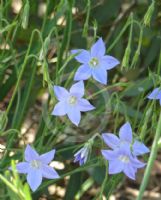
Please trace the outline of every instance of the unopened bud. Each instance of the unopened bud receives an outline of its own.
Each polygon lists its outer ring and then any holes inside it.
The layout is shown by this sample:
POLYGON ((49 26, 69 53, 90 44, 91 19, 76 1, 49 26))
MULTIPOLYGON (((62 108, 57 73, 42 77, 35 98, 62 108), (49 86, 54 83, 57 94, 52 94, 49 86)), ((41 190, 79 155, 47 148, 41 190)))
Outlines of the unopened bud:
POLYGON ((127 46, 126 50, 125 51, 125 52, 122 63, 122 67, 127 67, 128 69, 129 65, 130 57, 131 51, 130 47, 127 46))
POLYGON ((3 131, 6 127, 8 120, 5 112, 1 111, 0 112, 0 131, 3 131))
POLYGON ((144 18, 143 22, 145 26, 150 26, 151 19, 155 8, 155 1, 153 0, 146 13, 144 17, 144 18))
POLYGON ((22 17, 22 25, 23 29, 26 29, 28 26, 29 14, 30 6, 28 0, 27 0, 23 10, 22 17))
POLYGON ((133 58, 132 63, 132 65, 130 66, 135 67, 139 59, 140 53, 139 49, 138 51, 137 49, 136 51, 133 58))

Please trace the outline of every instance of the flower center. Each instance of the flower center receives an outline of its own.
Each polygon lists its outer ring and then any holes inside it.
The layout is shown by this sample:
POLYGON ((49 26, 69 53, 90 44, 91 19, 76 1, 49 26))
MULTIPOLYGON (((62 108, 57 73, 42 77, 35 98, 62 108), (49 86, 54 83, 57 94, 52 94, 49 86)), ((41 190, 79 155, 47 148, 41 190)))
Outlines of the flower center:
POLYGON ((41 166, 41 162, 37 160, 32 160, 31 163, 31 167, 36 168, 34 169, 39 169, 41 166))
POLYGON ((69 104, 74 105, 77 103, 77 98, 75 96, 71 96, 69 99, 69 104))
POLYGON ((89 62, 91 67, 94 68, 98 66, 99 62, 99 60, 98 59, 94 57, 94 58, 91 59, 90 62, 89 62))
POLYGON ((120 157, 119 155, 119 159, 124 163, 128 163, 130 161, 129 157, 125 155, 121 155, 120 157))

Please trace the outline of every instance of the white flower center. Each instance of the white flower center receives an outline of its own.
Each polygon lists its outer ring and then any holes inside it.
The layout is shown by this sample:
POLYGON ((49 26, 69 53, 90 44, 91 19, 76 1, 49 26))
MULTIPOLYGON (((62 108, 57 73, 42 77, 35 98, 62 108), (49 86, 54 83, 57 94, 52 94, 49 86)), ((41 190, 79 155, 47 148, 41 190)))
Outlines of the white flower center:
POLYGON ((119 159, 124 163, 128 163, 130 161, 129 157, 125 155, 121 155, 120 157, 119 155, 119 159))
POLYGON ((69 104, 74 105, 77 103, 77 98, 75 96, 71 96, 69 99, 69 104))
POLYGON ((97 58, 93 57, 90 61, 89 63, 92 68, 94 68, 98 66, 99 62, 99 60, 97 58))
POLYGON ((39 169, 41 166, 41 162, 37 160, 32 160, 30 164, 32 168, 39 169))

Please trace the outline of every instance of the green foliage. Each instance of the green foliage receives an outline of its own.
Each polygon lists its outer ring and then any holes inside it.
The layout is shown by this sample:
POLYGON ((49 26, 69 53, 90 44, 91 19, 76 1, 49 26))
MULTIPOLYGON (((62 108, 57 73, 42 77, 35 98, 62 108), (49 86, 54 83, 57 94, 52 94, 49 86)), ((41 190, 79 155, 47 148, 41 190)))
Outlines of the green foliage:
POLYGON ((146 95, 155 87, 160 85, 161 63, 161 45, 160 12, 161 6, 159 1, 152 1, 90 0, 49 0, 43 1, 23 0, 19 11, 18 4, 14 4, 12 0, 5 1, 1 0, 0 9, 0 106, 0 137, 6 148, 0 161, 0 186, 0 199, 25 200, 37 199, 44 194, 51 199, 60 199, 57 194, 51 195, 48 191, 48 186, 55 185, 66 189, 64 200, 83 199, 91 188, 99 188, 100 193, 90 199, 100 199, 104 196, 108 199, 111 194, 116 191, 120 183, 124 184, 123 175, 107 176, 108 165, 102 158, 99 149, 105 148, 98 138, 95 139, 90 160, 85 165, 80 167, 73 164, 73 154, 90 138, 95 134, 109 131, 114 132, 127 120, 131 122, 136 137, 142 140, 152 148, 152 152, 148 160, 148 164, 139 194, 138 200, 142 199, 143 193, 147 185, 150 172, 159 147, 158 141, 161 137, 159 116, 160 108, 157 102, 148 102, 146 95), (55 96, 52 88, 54 84, 69 88, 73 81, 73 76, 78 66, 70 53, 70 49, 83 48, 89 48, 97 37, 103 37, 107 45, 107 53, 116 57, 120 60, 121 65, 108 73, 108 86, 103 86, 90 79, 86 83, 86 96, 98 109, 83 115, 80 127, 75 128, 66 117, 61 118, 51 116, 51 112, 56 102, 55 96), (15 169, 15 164, 12 160, 22 161, 24 153, 24 144, 29 143, 26 138, 32 133, 34 135, 33 146, 41 153, 57 148, 56 160, 65 164, 65 169, 59 169, 60 180, 45 180, 35 193, 31 192, 23 176, 19 176, 15 170, 9 172, 8 167, 12 164, 12 168, 15 169), (32 122, 24 134, 25 124, 32 122), (32 117, 36 115, 36 122, 32 117))

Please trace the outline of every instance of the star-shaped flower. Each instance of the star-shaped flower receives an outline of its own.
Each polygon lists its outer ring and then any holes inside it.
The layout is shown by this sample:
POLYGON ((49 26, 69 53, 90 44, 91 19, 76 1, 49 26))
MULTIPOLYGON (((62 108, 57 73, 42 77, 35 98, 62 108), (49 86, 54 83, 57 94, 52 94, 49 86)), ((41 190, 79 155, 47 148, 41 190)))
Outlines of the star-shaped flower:
POLYGON ((49 179, 55 179, 59 178, 59 176, 57 172, 51 167, 48 165, 53 159, 55 154, 55 150, 53 150, 47 153, 40 155, 33 149, 28 144, 25 150, 25 162, 21 162, 16 165, 16 168, 19 173, 27 174, 27 181, 32 191, 34 191, 40 186, 43 177, 49 179))
POLYGON ((102 137, 104 141, 110 148, 115 149, 120 147, 123 146, 127 145, 132 147, 132 151, 133 155, 138 156, 138 155, 142 155, 149 152, 149 150, 144 144, 137 140, 134 140, 133 142, 132 134, 132 130, 131 126, 129 122, 127 122, 120 128, 119 135, 119 139, 115 134, 111 133, 104 133, 103 132, 102 137))
POLYGON ((102 134, 102 137, 104 141, 109 147, 113 149, 114 150, 102 150, 101 152, 105 159, 109 161, 109 173, 112 174, 116 174, 122 172, 126 174, 129 178, 134 179, 138 168, 141 168, 145 166, 145 163, 140 162, 137 158, 137 156, 142 155, 149 152, 149 149, 142 143, 137 140, 133 140, 132 135, 132 130, 131 126, 129 122, 126 122, 120 129, 119 133, 119 137, 111 133, 106 133, 102 134))
POLYGON ((59 101, 55 106, 53 111, 52 114, 52 115, 61 116, 67 115, 71 122, 74 123, 77 127, 79 123, 81 118, 81 112, 84 112, 89 111, 95 109, 95 107, 90 104, 89 101, 81 97, 85 96, 84 95, 84 85, 83 81, 79 81, 72 86, 68 92, 65 88, 58 86, 54 86, 54 91, 56 96, 59 101))
POLYGON ((122 172, 127 176, 132 179, 135 180, 135 175, 137 171, 138 168, 141 168, 145 166, 145 163, 143 163, 136 158, 136 157, 131 154, 131 151, 129 146, 123 146, 121 147, 116 149, 112 151, 113 150, 102 150, 101 152, 105 159, 109 161, 109 174, 116 174, 122 172))
POLYGON ((103 38, 99 38, 97 42, 91 47, 90 51, 84 50, 85 49, 72 50, 71 52, 74 54, 78 53, 77 57, 76 55, 75 58, 76 60, 82 64, 78 69, 75 75, 74 79, 75 81, 82 80, 86 80, 90 77, 92 76, 94 79, 103 84, 107 84, 107 70, 109 70, 113 68, 120 63, 119 62, 116 58, 108 55, 105 55, 105 45, 102 39, 103 38))
POLYGON ((149 94, 148 97, 150 99, 155 99, 160 101, 160 106, 161 104, 161 88, 156 88, 152 91, 153 92, 149 94))

